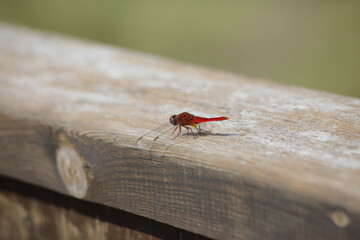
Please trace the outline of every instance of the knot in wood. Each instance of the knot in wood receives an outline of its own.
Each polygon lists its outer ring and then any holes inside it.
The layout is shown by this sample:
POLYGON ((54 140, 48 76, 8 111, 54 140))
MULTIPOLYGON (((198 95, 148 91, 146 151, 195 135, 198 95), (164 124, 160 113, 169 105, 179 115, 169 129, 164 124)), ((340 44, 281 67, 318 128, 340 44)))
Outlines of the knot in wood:
POLYGON ((346 213, 340 210, 337 210, 329 214, 330 219, 334 222, 335 225, 341 228, 344 228, 348 226, 350 222, 350 219, 346 213))
POLYGON ((64 134, 59 134, 58 138, 59 142, 58 147, 56 151, 56 161, 57 169, 63 181, 68 192, 73 196, 79 198, 83 198, 86 196, 88 187, 88 181, 86 176, 86 172, 84 166, 84 161, 85 162, 82 158, 77 152, 70 142, 69 142, 64 134))

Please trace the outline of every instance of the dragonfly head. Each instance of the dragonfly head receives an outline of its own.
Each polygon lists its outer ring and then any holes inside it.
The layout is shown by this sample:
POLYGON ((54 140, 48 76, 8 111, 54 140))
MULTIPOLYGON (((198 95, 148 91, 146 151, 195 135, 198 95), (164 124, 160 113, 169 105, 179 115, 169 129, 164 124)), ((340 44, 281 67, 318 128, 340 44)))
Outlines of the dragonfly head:
POLYGON ((175 115, 171 116, 169 120, 172 125, 176 126, 177 125, 176 116, 178 115, 175 115))

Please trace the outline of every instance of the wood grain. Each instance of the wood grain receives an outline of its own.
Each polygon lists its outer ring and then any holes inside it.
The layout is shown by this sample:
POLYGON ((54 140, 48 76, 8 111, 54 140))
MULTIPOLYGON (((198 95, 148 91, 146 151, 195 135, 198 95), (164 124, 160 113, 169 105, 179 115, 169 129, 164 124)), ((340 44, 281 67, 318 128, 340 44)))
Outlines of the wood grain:
POLYGON ((0 177, 0 239, 5 240, 14 240, 18 239, 25 240, 29 239, 44 240, 78 240, 82 239, 93 240, 115 240, 119 239, 166 240, 174 239, 179 240, 185 239, 204 240, 209 239, 171 226, 129 213, 112 208, 79 200, 31 185, 0 177))
POLYGON ((69 167, 65 169, 66 176, 76 176, 70 182, 80 184, 84 178, 88 182, 83 192, 84 199, 127 211, 213 238, 224 239, 360 239, 360 100, 351 98, 263 81, 181 64, 113 47, 103 46, 0 24, 0 173, 72 196, 69 185, 59 172, 57 154, 65 145, 69 167), (228 116, 229 120, 216 124, 211 134, 194 139, 184 136, 182 141, 172 145, 159 141, 150 152, 151 138, 143 146, 136 145, 136 139, 163 123, 172 115, 184 111, 203 116, 228 116))

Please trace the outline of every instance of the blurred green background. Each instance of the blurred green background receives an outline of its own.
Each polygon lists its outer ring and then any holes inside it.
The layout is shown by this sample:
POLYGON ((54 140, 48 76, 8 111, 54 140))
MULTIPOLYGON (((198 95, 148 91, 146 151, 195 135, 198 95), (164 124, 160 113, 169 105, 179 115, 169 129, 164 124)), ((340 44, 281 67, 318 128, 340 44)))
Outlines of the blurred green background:
POLYGON ((181 61, 260 78, 327 91, 360 98, 360 1, 335 0, 323 1, 314 0, 296 1, 229 1, 86 1, 82 0, 72 1, 67 0, 59 1, 7 1, 1 0, 0 5, 0 21, 18 24, 112 44, 131 49, 163 56, 181 61))

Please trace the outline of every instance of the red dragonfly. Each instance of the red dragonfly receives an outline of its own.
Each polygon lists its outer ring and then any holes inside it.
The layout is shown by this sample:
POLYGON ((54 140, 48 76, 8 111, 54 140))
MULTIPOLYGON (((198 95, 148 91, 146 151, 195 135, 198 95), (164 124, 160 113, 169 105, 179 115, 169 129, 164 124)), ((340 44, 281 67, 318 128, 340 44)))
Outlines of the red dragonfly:
POLYGON ((199 135, 200 133, 201 135, 201 129, 199 124, 201 123, 226 120, 229 118, 227 117, 221 117, 207 118, 195 116, 187 112, 184 112, 177 115, 172 115, 169 120, 170 124, 171 123, 170 127, 168 123, 164 124, 159 127, 140 137, 137 141, 137 143, 146 136, 155 135, 152 137, 154 137, 153 141, 155 141, 161 136, 164 134, 169 133, 169 131, 173 129, 173 130, 170 135, 172 136, 177 130, 178 130, 177 134, 171 139, 173 140, 178 137, 181 133, 182 127, 188 130, 188 134, 190 131, 195 139, 196 137, 191 127, 197 128, 196 129, 199 135))

